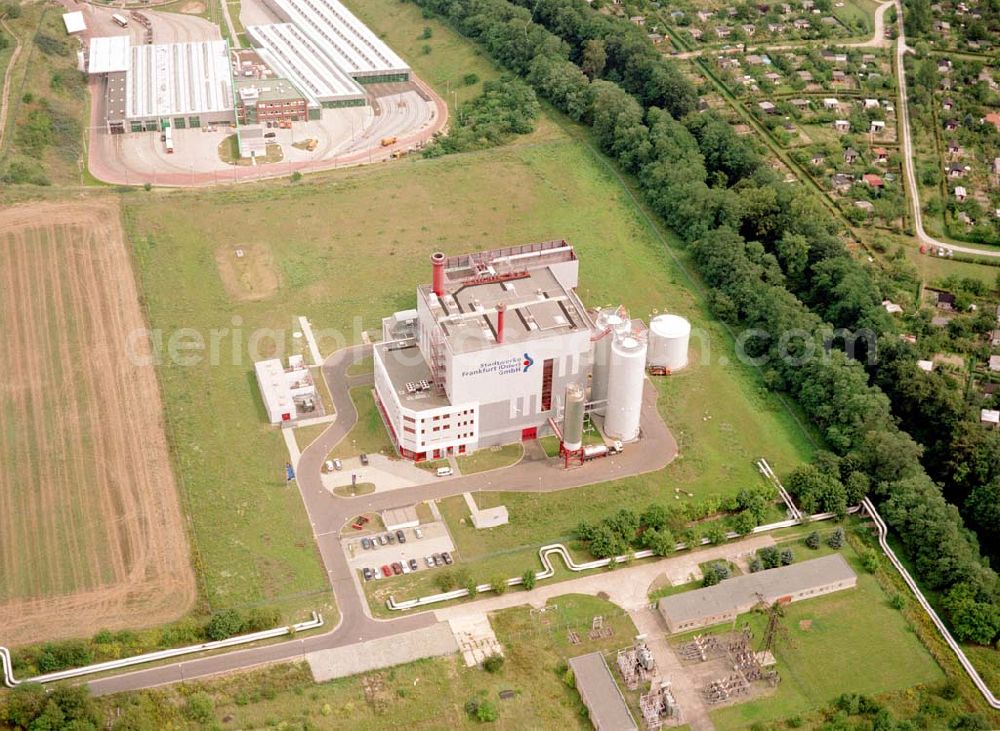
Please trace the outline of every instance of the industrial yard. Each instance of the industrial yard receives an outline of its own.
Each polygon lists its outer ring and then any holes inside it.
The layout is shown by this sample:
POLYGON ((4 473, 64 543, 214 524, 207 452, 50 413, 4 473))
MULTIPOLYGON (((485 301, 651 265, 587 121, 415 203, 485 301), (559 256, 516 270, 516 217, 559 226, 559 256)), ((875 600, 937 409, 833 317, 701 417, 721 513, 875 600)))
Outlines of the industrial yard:
POLYGON ((148 341, 132 339, 131 353, 121 346, 144 323, 115 201, 99 199, 82 204, 31 204, 6 208, 0 215, 0 327, 6 338, 0 361, 5 377, 0 402, 5 428, 0 435, 0 567, 0 635, 5 643, 20 644, 75 637, 92 632, 96 624, 116 629, 173 621, 187 612, 195 600, 195 581, 164 428, 159 389, 152 368, 140 362, 149 356, 148 341))

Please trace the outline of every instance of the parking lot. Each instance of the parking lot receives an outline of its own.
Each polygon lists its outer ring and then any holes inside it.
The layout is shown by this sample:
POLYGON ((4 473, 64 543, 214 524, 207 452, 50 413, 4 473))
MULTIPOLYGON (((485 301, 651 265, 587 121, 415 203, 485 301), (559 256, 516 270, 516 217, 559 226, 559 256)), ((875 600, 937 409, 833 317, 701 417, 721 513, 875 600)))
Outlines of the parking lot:
POLYGON ((447 552, 454 558, 454 545, 444 523, 437 521, 419 526, 424 537, 417 539, 413 528, 402 529, 405 537, 405 543, 400 544, 392 530, 393 541, 385 545, 378 543, 369 549, 362 548, 362 538, 375 539, 390 532, 369 534, 363 536, 343 538, 342 544, 352 569, 359 571, 366 567, 373 569, 383 578, 379 572, 382 565, 391 566, 395 561, 408 566, 411 559, 417 560, 417 571, 430 570, 426 562, 426 557, 447 552))

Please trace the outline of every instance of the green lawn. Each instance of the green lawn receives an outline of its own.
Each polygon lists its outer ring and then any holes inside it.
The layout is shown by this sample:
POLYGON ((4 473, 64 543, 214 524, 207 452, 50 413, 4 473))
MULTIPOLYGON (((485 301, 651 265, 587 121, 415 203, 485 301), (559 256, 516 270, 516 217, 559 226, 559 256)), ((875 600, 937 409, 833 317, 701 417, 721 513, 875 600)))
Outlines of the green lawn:
MULTIPOLYGON (((784 622, 792 644, 778 645, 776 653, 781 681, 772 696, 712 712, 711 716, 718 729, 744 729, 757 722, 773 722, 823 706, 842 693, 878 694, 942 680, 944 674, 907 624, 901 612, 893 609, 873 576, 865 572, 853 551, 846 547, 843 552, 859 576, 856 589, 795 603, 787 607, 784 622), (807 630, 799 624, 804 621, 812 622, 807 630)), ((738 622, 749 621, 756 638, 762 637, 765 619, 762 614, 740 616, 738 622)), ((814 556, 802 554, 802 560, 814 556)))
POLYGON ((206 692, 213 700, 212 724, 235 728, 347 728, 365 730, 405 728, 591 729, 577 691, 563 681, 567 658, 594 651, 609 652, 631 641, 636 631, 631 619, 616 606, 595 597, 568 595, 554 599, 545 615, 530 612, 527 607, 514 608, 491 615, 491 623, 504 648, 505 664, 495 675, 478 668, 466 668, 459 655, 422 661, 315 685, 305 664, 279 665, 242 674, 99 699, 103 710, 116 715, 124 710, 127 721, 143 707, 157 721, 148 727, 194 728, 182 716, 186 698, 198 691, 206 692), (498 707, 498 722, 487 726, 469 717, 463 708, 470 698, 487 699, 498 707), (611 637, 592 641, 587 636, 594 615, 604 616, 604 625, 613 629, 611 637), (571 645, 566 636, 570 627, 580 635, 581 644, 571 645), (506 701, 498 698, 502 690, 514 690, 514 697, 506 701))
POLYGON ((480 450, 470 455, 457 457, 456 461, 462 474, 467 475, 507 467, 515 464, 521 460, 524 452, 521 444, 513 444, 500 447, 480 450))
POLYGON ((371 385, 352 388, 350 394, 358 413, 358 421, 352 429, 345 437, 330 453, 330 458, 338 457, 343 459, 357 456, 362 453, 370 454, 379 453, 390 456, 395 454, 394 450, 374 399, 371 385))

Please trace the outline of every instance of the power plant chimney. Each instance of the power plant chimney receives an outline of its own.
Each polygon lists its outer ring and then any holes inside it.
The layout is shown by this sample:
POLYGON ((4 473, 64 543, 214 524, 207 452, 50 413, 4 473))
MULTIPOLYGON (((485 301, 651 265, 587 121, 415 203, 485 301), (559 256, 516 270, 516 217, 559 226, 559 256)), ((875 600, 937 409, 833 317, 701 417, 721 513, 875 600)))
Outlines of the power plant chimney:
POLYGON ((446 258, 445 254, 441 252, 435 252, 430 256, 433 268, 433 278, 432 280, 434 293, 439 297, 443 296, 445 292, 445 274, 444 270, 446 258))
POLYGON ((497 306, 497 332, 496 337, 497 343, 504 343, 505 312, 507 306, 503 303, 499 303, 497 306))

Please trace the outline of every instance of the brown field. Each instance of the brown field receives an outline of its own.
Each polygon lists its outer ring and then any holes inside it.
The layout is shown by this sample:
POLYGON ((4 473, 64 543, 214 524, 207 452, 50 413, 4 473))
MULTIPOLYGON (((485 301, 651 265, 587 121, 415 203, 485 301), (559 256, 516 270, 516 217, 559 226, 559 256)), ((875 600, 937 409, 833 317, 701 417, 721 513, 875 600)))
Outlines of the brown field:
POLYGON ((92 635, 97 629, 147 626, 175 619, 190 610, 196 595, 185 530, 165 436, 160 395, 153 368, 133 365, 125 350, 126 335, 145 326, 116 203, 107 200, 78 203, 24 205, 0 212, 0 427, 0 645, 22 645, 40 640, 92 635))
POLYGON ((215 258, 219 272, 227 293, 236 301, 253 301, 265 299, 276 293, 280 285, 280 278, 268 246, 261 243, 251 243, 234 246, 224 245, 216 249, 215 258), (237 249, 243 253, 242 257, 236 256, 237 249))

